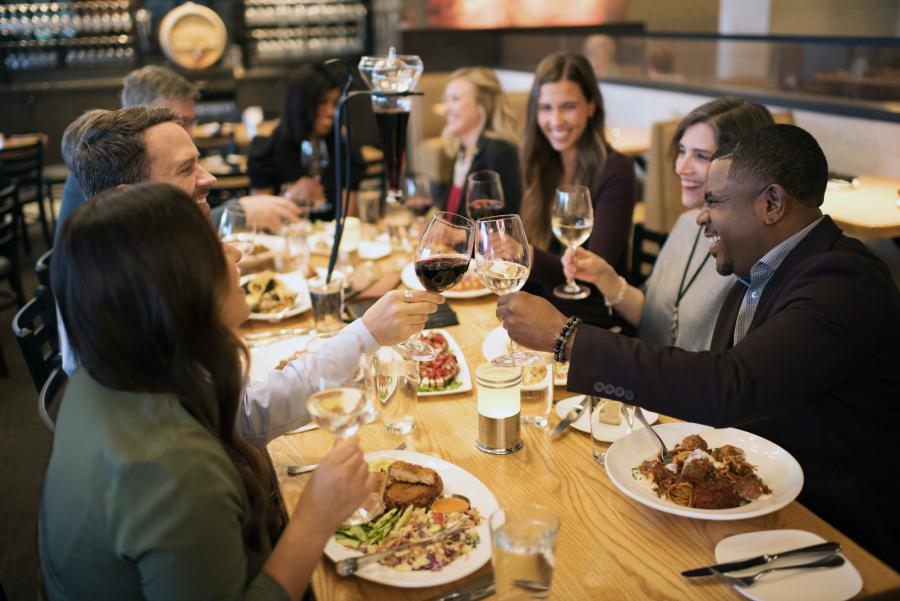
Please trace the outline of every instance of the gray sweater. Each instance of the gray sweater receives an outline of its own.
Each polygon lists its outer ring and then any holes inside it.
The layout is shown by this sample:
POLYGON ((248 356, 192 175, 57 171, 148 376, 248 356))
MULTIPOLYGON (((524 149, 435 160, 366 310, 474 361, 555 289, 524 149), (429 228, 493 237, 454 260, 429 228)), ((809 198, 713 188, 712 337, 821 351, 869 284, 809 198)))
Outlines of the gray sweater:
MULTIPOLYGON (((696 223, 698 208, 686 212, 680 216, 661 251, 650 276, 645 285, 645 300, 638 329, 638 337, 647 342, 667 346, 672 345, 670 331, 675 303, 687 260, 690 255, 699 227, 696 223)), ((684 295, 679 306, 679 327, 674 346, 691 351, 708 350, 719 311, 726 295, 736 281, 734 276, 723 277, 716 272, 714 259, 710 257, 705 263, 699 275, 684 295)), ((685 286, 692 277, 707 255, 708 245, 706 238, 701 233, 685 279, 685 286)))

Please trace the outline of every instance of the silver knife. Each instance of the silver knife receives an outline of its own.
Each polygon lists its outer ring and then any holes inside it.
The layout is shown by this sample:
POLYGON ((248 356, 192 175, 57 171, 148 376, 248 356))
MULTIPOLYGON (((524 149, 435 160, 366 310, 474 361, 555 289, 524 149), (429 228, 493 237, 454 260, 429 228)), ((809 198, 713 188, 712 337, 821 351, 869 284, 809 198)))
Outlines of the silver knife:
POLYGON ((834 553, 840 550, 840 543, 834 542, 827 542, 776 553, 766 554, 743 560, 683 571, 681 575, 688 578, 713 575, 717 572, 729 572, 766 564, 780 558, 815 553, 834 553))
POLYGON ((464 583, 460 588, 429 599, 426 601, 476 601, 494 594, 495 590, 494 578, 492 573, 488 573, 464 583))
POLYGON ((589 396, 585 396, 583 400, 572 408, 566 415, 549 433, 549 437, 554 437, 559 435, 572 423, 578 419, 580 415, 584 410, 589 400, 589 396))

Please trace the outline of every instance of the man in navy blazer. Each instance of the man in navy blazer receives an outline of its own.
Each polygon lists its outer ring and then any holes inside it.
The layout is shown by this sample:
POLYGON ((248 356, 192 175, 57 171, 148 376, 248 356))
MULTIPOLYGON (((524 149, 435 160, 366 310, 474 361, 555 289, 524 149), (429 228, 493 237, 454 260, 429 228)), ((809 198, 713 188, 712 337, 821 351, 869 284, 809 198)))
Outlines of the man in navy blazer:
MULTIPOLYGON (((709 170, 705 205, 698 217, 720 274, 736 274, 739 278, 719 313, 710 352, 691 352, 649 344, 583 324, 576 328, 563 352, 571 361, 568 379, 569 390, 619 399, 685 420, 721 427, 740 427, 771 440, 791 453, 805 469, 805 486, 798 500, 896 569, 900 568, 900 482, 895 474, 900 436, 900 295, 886 266, 857 240, 846 236, 820 209, 827 182, 827 161, 815 140, 806 131, 790 125, 772 125, 746 137, 730 155, 716 156, 709 170)), ((497 312, 514 341, 537 350, 551 350, 566 319, 543 299, 519 293, 499 298, 497 312)))

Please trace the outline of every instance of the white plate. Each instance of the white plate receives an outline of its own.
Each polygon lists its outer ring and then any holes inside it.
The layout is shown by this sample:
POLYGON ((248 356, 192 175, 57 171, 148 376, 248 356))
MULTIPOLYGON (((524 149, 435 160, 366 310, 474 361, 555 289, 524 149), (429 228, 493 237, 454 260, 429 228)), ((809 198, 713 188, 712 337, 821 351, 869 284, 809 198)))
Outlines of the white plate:
POLYGON ((282 339, 265 345, 250 348, 251 359, 250 378, 257 380, 264 380, 268 372, 275 369, 281 360, 291 355, 297 351, 304 350, 312 339, 313 335, 306 335, 282 339))
MULTIPOLYGON (((478 289, 462 291, 457 291, 452 288, 441 293, 447 298, 454 299, 468 299, 481 297, 491 294, 490 290, 484 287, 478 289)), ((425 290, 415 273, 415 268, 413 263, 408 263, 403 269, 401 273, 401 280, 408 288, 418 290, 425 290)), ((475 273, 474 263, 470 263, 468 270, 469 273, 475 273)))
POLYGON ((638 467, 644 460, 654 457, 659 450, 657 442, 648 432, 637 430, 613 443, 608 450, 606 458, 606 470, 613 483, 628 496, 645 505, 664 512, 691 518, 713 520, 738 520, 764 515, 781 509, 797 497, 803 486, 803 473, 799 464, 787 451, 759 436, 733 428, 717 429, 704 425, 689 423, 672 423, 659 425, 654 428, 670 449, 689 434, 699 434, 705 439, 711 448, 729 444, 739 447, 745 452, 747 461, 758 467, 757 474, 773 492, 745 505, 729 509, 700 509, 680 506, 658 496, 652 489, 650 479, 633 477, 632 469, 638 467))
MULTIPOLYGON (((274 276, 279 278, 285 285, 290 290, 297 294, 294 305, 288 310, 281 313, 250 313, 249 319, 267 321, 279 321, 286 318, 298 315, 311 308, 311 303, 306 280, 300 272, 291 272, 287 273, 278 273, 274 276)), ((257 274, 242 276, 239 283, 243 284, 257 276, 257 274)))
POLYGON ((447 338, 449 351, 456 355, 459 365, 460 371, 455 380, 460 382, 461 386, 453 389, 430 392, 418 392, 418 397, 428 397, 454 394, 471 391, 472 389, 472 382, 464 355, 460 346, 446 329, 433 329, 431 330, 425 330, 424 333, 433 332, 437 332, 442 334, 447 338))
MULTIPOLYGON (((489 561, 491 556, 491 544, 488 520, 491 514, 499 508, 497 501, 489 489, 477 478, 460 467, 436 457, 415 452, 394 450, 365 453, 366 461, 386 457, 398 459, 433 469, 440 474, 444 485, 443 495, 458 494, 466 496, 483 517, 477 529, 480 537, 479 543, 467 557, 457 559, 439 571, 400 571, 375 563, 367 564, 354 575, 358 577, 386 585, 403 588, 418 588, 436 586, 456 581, 476 571, 489 561)), ((361 555, 358 551, 344 547, 331 536, 325 548, 325 554, 333 561, 361 555)))
MULTIPOLYGON (((599 409, 594 411, 592 417, 594 424, 594 437, 598 440, 605 442, 613 442, 629 433, 625 421, 618 425, 607 424, 599 420, 599 409)), ((584 399, 584 395, 578 395, 559 401, 556 405, 556 414, 563 419, 570 410, 584 399)), ((582 412, 577 420, 569 426, 575 429, 590 434, 591 430, 586 411, 582 412)), ((658 420, 659 414, 644 409, 643 413, 649 424, 654 424, 658 420)), ((645 427, 640 422, 634 419, 634 430, 645 427)))
MULTIPOLYGON (((485 338, 482 345, 482 353, 486 360, 490 361, 496 357, 506 353, 509 341, 509 337, 505 329, 501 325, 490 332, 485 338)), ((558 364, 554 362, 554 385, 559 386, 565 386, 567 382, 567 377, 557 375, 558 364)))
MULTIPOLYGON (((854 597, 862 589, 863 583, 860 575, 851 562, 847 561, 839 568, 798 571, 780 571, 765 575, 751 587, 735 587, 743 596, 756 601, 805 601, 811 599, 819 601, 840 601, 854 597)), ((736 535, 721 540, 715 550, 716 563, 731 562, 764 554, 778 552, 825 542, 819 535, 800 530, 769 530, 736 535)), ((792 565, 796 563, 804 563, 823 557, 819 556, 778 560, 778 565, 792 565)), ((742 576, 753 574, 762 568, 758 566, 747 570, 730 572, 729 575, 742 576)))
MULTIPOLYGON (((363 260, 377 260, 389 256, 392 251, 390 244, 387 242, 375 240, 377 241, 359 241, 358 254, 359 258, 363 260)), ((329 257, 333 243, 333 234, 325 232, 312 233, 308 238, 308 246, 311 254, 329 257)))

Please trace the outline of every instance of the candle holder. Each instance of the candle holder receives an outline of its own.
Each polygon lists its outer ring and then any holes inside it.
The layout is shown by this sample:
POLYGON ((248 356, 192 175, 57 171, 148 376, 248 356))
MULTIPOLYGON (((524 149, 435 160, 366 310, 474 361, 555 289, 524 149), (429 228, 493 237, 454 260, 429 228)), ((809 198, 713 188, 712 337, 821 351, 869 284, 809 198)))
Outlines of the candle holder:
POLYGON ((483 452, 500 455, 516 452, 525 445, 521 437, 521 427, 520 423, 522 370, 517 367, 503 367, 486 363, 479 366, 475 371, 475 376, 477 389, 478 435, 475 446, 483 452))

